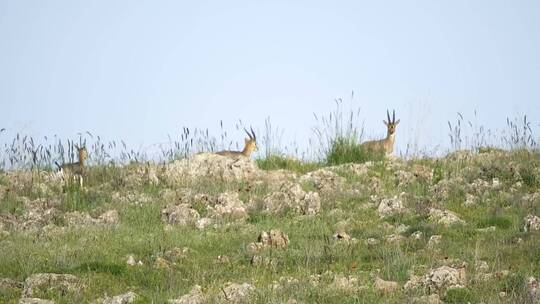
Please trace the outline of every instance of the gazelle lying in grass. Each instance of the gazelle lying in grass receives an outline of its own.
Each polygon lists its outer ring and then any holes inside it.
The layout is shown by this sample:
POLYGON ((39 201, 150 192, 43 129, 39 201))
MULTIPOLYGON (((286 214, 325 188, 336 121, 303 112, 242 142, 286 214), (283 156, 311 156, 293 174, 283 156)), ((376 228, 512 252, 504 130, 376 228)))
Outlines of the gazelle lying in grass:
POLYGON ((251 133, 244 129, 248 136, 249 137, 245 139, 245 145, 242 151, 230 151, 226 150, 217 152, 216 154, 232 158, 245 157, 249 158, 253 152, 258 150, 257 144, 256 141, 256 136, 252 128, 251 129, 250 127, 251 133))
POLYGON ((389 113, 387 109, 387 117, 388 121, 383 120, 383 122, 387 127, 387 134, 386 138, 379 140, 368 141, 364 142, 361 146, 367 150, 371 152, 382 153, 386 156, 390 155, 393 151, 394 144, 395 138, 395 134, 396 126, 399 124, 400 120, 395 121, 395 111, 394 109, 391 121, 389 113))
POLYGON ((67 163, 60 166, 57 162, 54 163, 58 166, 60 174, 65 181, 68 178, 78 178, 80 186, 84 185, 83 184, 83 176, 85 169, 85 162, 88 157, 88 153, 87 152, 86 147, 76 147, 78 152, 78 162, 71 163, 67 163))

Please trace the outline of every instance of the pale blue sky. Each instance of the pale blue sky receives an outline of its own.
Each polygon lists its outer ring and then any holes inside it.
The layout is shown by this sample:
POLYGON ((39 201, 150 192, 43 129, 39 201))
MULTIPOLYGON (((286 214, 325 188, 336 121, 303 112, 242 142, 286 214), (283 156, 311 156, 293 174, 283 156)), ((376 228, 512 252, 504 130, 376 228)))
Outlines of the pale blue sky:
MULTIPOLYGON (((401 120, 397 135, 399 149, 416 140, 425 146, 448 143, 446 120, 454 120, 457 110, 469 117, 477 110, 479 123, 492 129, 503 128, 507 117, 528 113, 537 127, 540 119, 540 1, 190 1, 0 1, 0 127, 6 127, 11 132, 74 137, 77 132, 88 131, 110 138, 123 139, 135 146, 145 146, 166 140, 166 135, 179 132, 180 126, 218 129, 220 118, 231 127, 239 118, 262 131, 266 116, 285 131, 286 140, 304 142, 314 124, 313 113, 326 113, 334 107, 333 98, 349 99, 351 90, 355 92, 354 102, 362 107, 368 133, 383 136, 385 110, 394 108, 401 120)), ((232 131, 231 138, 241 142, 243 134, 232 131)))

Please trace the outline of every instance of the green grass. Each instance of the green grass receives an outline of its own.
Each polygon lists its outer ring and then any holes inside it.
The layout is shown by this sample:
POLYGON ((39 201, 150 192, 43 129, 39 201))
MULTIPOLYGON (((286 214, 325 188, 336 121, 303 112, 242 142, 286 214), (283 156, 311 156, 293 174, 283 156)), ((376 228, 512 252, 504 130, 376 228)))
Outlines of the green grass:
MULTIPOLYGON (((223 192, 239 192, 243 202, 259 201, 272 190, 268 185, 246 182, 227 183, 210 178, 174 185, 132 185, 126 182, 135 165, 124 168, 91 168, 86 186, 51 187, 52 191, 43 198, 60 200, 59 213, 53 223, 64 228, 64 233, 48 234, 43 232, 10 230, 10 235, 0 239, 0 278, 9 278, 22 282, 32 274, 44 272, 76 274, 87 287, 79 294, 42 290, 37 296, 54 300, 58 303, 89 302, 105 295, 116 295, 132 290, 141 296, 139 303, 162 303, 187 293, 194 284, 201 285, 205 293, 218 295, 226 282, 249 282, 257 288, 251 303, 281 303, 293 299, 303 303, 409 303, 413 297, 427 294, 421 290, 408 293, 402 290, 390 295, 382 295, 374 289, 372 275, 377 272, 382 279, 397 281, 402 287, 411 272, 419 275, 452 259, 466 262, 469 281, 465 289, 454 289, 440 294, 445 303, 502 303, 499 292, 507 292, 509 302, 524 302, 524 281, 527 276, 540 276, 540 233, 523 233, 523 218, 528 214, 539 214, 538 201, 523 205, 520 198, 535 191, 534 185, 539 177, 540 157, 536 154, 506 152, 488 162, 479 158, 495 152, 484 152, 464 164, 444 158, 437 160, 426 159, 404 162, 400 168, 411 171, 414 166, 422 166, 434 172, 433 180, 418 177, 406 184, 399 183, 392 161, 375 161, 364 176, 342 168, 337 173, 345 178, 344 191, 323 198, 321 213, 315 216, 300 216, 291 211, 278 214, 266 214, 256 207, 249 210, 249 218, 243 223, 232 223, 202 230, 191 226, 167 228, 161 217, 161 211, 169 202, 162 196, 165 191, 190 191, 215 196, 223 192), (470 182, 454 183, 447 199, 434 201, 432 188, 440 182, 464 176, 466 181, 500 179, 503 187, 497 190, 488 189, 473 206, 463 206, 470 182), (255 241, 260 232, 278 228, 289 236, 290 244, 286 249, 268 249, 256 254, 277 261, 274 266, 253 266, 250 261, 252 256, 246 249, 248 244, 255 241), (118 227, 66 227, 61 216, 66 212, 77 211, 96 216, 110 209, 117 209, 120 219, 118 227), (380 219, 375 206, 370 207, 371 196, 391 197, 405 192, 404 203, 411 212, 380 219), (455 211, 467 224, 447 227, 432 223, 426 214, 430 206, 455 211), (486 261, 491 271, 510 270, 514 275, 484 283, 474 281, 474 264, 479 259, 486 261), (363 287, 352 293, 331 287, 335 275, 354 276, 363 287), (185 257, 172 261, 169 269, 158 269, 153 266, 157 258, 166 258, 166 252, 176 247, 189 249, 185 257), (399 243, 388 243, 384 239, 401 224, 409 226, 402 234, 406 239, 399 243), (146 195, 150 200, 141 204, 113 200, 113 191, 120 197, 146 195), (336 243, 331 236, 339 230, 343 230, 358 241, 349 243, 336 243), (278 290, 269 287, 284 277, 291 277, 299 281, 278 290), (509 194, 516 177, 507 173, 512 170, 519 170, 524 186, 509 194), (435 250, 427 248, 428 238, 436 234, 443 236, 441 243, 435 250), (144 264, 134 267, 126 265, 127 255, 133 255, 144 264), (317 286, 310 284, 310 276, 321 275, 321 282, 317 286), (368 237, 380 240, 379 245, 369 246, 364 242, 368 237), (408 237, 416 231, 424 233, 419 241, 408 237), (229 256, 229 263, 217 263, 217 256, 229 256), (380 186, 374 190, 370 188, 373 178, 379 179, 380 186), (477 229, 496 226, 494 232, 482 232, 477 229), (345 189, 360 189, 356 193, 345 189)), ((23 217, 25 210, 20 198, 29 193, 32 185, 11 185, 12 181, 1 175, 0 180, 13 190, 0 200, 0 221, 7 216, 23 217)), ((264 170, 285 169, 301 174, 324 166, 276 156, 256 161, 264 170)), ((352 145, 348 148, 336 147, 332 163, 367 160, 357 146, 352 145)), ((0 288, 0 303, 17 303, 21 289, 0 288)), ((192 206, 203 215, 209 213, 204 203, 199 202, 192 206)))
POLYGON ((322 166, 321 164, 316 162, 306 162, 296 159, 288 157, 277 155, 271 155, 264 158, 260 158, 256 160, 256 162, 259 168, 265 170, 273 170, 282 169, 291 171, 299 173, 305 173, 314 170, 322 166))
POLYGON ((337 137, 332 142, 330 149, 327 154, 325 158, 325 163, 328 165, 337 165, 347 163, 363 163, 369 161, 380 161, 384 159, 384 154, 371 151, 365 149, 360 145, 357 142, 355 138, 337 137))

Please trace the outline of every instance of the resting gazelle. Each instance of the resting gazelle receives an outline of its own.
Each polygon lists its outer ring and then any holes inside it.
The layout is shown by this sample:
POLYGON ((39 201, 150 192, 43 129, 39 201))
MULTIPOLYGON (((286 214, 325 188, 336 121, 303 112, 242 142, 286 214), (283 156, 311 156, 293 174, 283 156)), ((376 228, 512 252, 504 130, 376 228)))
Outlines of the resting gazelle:
POLYGON ((244 128, 244 130, 247 134, 249 138, 245 138, 245 145, 242 151, 233 151, 225 150, 217 152, 216 153, 216 154, 228 157, 234 158, 241 157, 245 157, 249 158, 253 152, 258 150, 258 149, 256 141, 256 136, 252 128, 250 127, 251 134, 247 129, 244 128))

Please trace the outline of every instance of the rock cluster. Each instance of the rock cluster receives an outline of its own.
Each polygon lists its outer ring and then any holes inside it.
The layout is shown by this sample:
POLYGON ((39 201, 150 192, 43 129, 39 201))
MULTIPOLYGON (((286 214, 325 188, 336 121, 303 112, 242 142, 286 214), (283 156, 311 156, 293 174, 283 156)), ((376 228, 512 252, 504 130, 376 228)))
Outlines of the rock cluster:
POLYGON ((284 182, 279 191, 273 192, 264 197, 263 202, 263 211, 270 213, 277 213, 287 209, 291 209, 300 214, 307 215, 313 215, 319 213, 321 206, 321 200, 319 194, 316 192, 305 192, 298 183, 284 182))
POLYGON ((170 164, 166 165, 163 175, 163 179, 170 184, 177 184, 187 180, 194 180, 202 178, 220 179, 225 181, 244 180, 252 180, 257 178, 262 173, 251 159, 244 157, 232 158, 210 153, 200 153, 184 159, 176 161, 170 164))

